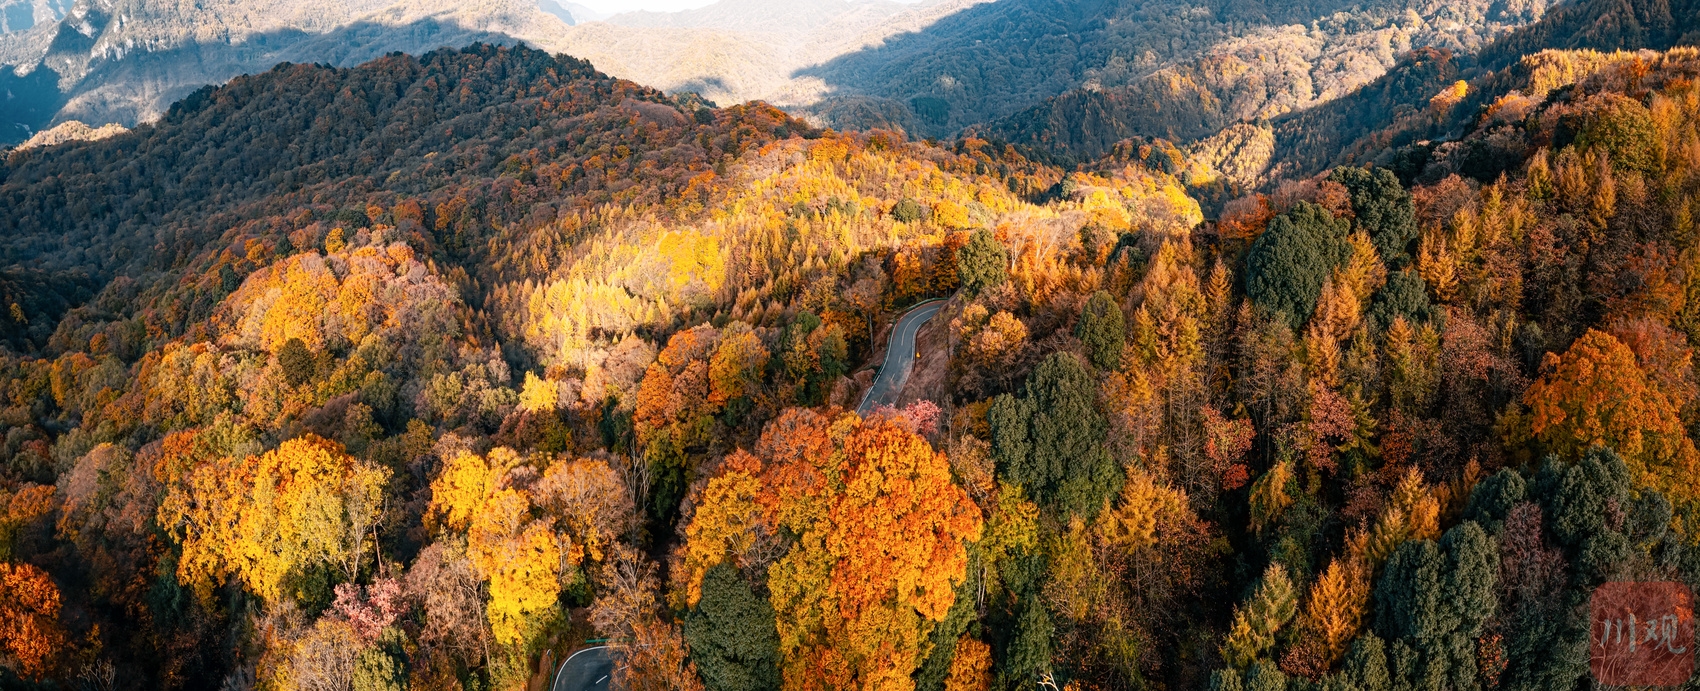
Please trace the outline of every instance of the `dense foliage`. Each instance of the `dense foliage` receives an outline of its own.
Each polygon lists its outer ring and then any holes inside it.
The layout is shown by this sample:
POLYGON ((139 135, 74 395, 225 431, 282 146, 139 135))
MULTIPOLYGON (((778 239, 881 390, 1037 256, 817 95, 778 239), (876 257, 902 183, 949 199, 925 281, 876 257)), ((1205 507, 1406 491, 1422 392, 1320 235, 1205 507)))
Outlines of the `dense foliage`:
POLYGON ((1152 140, 1128 141, 1094 165, 1066 171, 981 139, 919 144, 892 132, 832 133, 757 104, 716 110, 601 75, 580 62, 524 49, 477 47, 342 69, 291 65, 196 94, 160 122, 111 139, 12 152, 0 172, 9 321, 0 366, 0 685, 181 688, 514 689, 547 682, 538 661, 607 638, 620 655, 612 682, 629 689, 1249 689, 1585 689, 1588 594, 1606 579, 1700 582, 1700 394, 1691 347, 1700 334, 1700 53, 1541 53, 1466 90, 1501 94, 1457 138, 1402 166, 1341 166, 1225 201, 1210 221, 1177 175, 1189 154, 1152 140), (894 317, 928 298, 943 298, 897 406, 853 413, 894 317))

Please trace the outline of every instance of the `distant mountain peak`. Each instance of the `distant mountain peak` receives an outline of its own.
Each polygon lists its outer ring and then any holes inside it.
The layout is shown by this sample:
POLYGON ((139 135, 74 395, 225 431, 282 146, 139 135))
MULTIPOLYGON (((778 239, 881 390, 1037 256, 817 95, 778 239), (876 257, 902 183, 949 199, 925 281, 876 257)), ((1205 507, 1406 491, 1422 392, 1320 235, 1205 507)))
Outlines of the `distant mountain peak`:
POLYGON ((557 40, 568 26, 530 0, 209 0, 179 3, 150 0, 77 0, 58 21, 0 36, 0 89, 11 94, 0 113, 6 124, 0 143, 19 141, 37 130, 72 119, 98 124, 113 122, 130 125, 157 117, 175 100, 206 84, 221 84, 237 75, 264 71, 281 62, 322 63, 350 66, 396 51, 419 54, 444 46, 462 46, 477 42, 504 43, 525 42, 558 50, 557 40))

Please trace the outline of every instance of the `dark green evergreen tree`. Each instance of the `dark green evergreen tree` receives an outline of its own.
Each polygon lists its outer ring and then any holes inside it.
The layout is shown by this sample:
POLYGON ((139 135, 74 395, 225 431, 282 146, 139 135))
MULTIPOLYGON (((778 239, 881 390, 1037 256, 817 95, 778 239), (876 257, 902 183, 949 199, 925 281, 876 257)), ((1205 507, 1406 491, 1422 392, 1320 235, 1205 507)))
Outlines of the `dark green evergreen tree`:
POLYGON ((316 369, 315 357, 300 338, 289 338, 279 349, 277 353, 278 363, 287 384, 297 386, 311 379, 316 369))
POLYGON ((1210 691, 1244 691, 1243 678, 1239 670, 1231 668, 1213 670, 1210 682, 1210 691))
POLYGON ((223 293, 228 294, 235 291, 241 284, 241 279, 231 267, 229 264, 221 264, 218 270, 219 280, 219 286, 223 293))
POLYGON ((1526 497, 1526 483, 1518 472, 1511 469, 1503 469, 1494 475, 1478 483, 1468 499, 1463 515, 1464 519, 1476 522, 1489 532, 1497 534, 1512 509, 1526 497))
MULTIPOLYGON (((1630 504, 1629 471, 1619 455, 1607 448, 1594 448, 1573 464, 1550 457, 1527 487, 1528 497, 1541 507, 1545 531, 1561 551, 1570 580, 1559 593, 1540 589, 1519 601, 1506 618, 1504 640, 1506 667, 1501 675, 1500 688, 1518 691, 1575 687, 1588 673, 1587 649, 1589 623, 1585 616, 1589 592, 1618 569, 1629 566, 1635 549, 1623 531, 1622 511, 1630 504)), ((1541 533, 1521 539, 1502 535, 1502 544, 1509 550, 1526 541, 1544 541, 1541 533)), ((1506 556, 1517 559, 1523 556, 1507 551, 1506 556)))
POLYGON ((905 198, 895 203, 892 209, 892 215, 895 220, 906 223, 911 223, 921 220, 925 217, 925 209, 912 199, 905 198))
POLYGON ((978 615, 976 600, 977 583, 971 571, 970 577, 957 587, 956 598, 945 618, 934 627, 929 637, 932 644, 932 651, 924 660, 914 676, 917 691, 937 691, 943 688, 954 658, 957 643, 975 621, 978 615))
POLYGON ((1365 632, 1355 639, 1346 657, 1342 674, 1356 691, 1391 691, 1393 687, 1389 674, 1385 645, 1382 639, 1370 632, 1365 632))
POLYGON ((1002 676, 1008 688, 1031 688, 1035 681, 1051 670, 1052 640, 1056 632, 1050 616, 1038 597, 1028 596, 1024 601, 1016 633, 1005 656, 1005 665, 1002 676))
POLYGON ((1026 401, 1010 394, 1002 394, 992 399, 986 413, 990 436, 991 451, 998 472, 1006 481, 1021 484, 1027 489, 1029 498, 1036 488, 1031 483, 1044 480, 1044 474, 1031 466, 1031 443, 1029 437, 1029 429, 1032 412, 1026 401))
POLYGON ((1289 681, 1286 675, 1271 662, 1264 660, 1259 660, 1246 670, 1244 685, 1245 691, 1286 691, 1289 685, 1289 681))
POLYGON ((1423 280, 1409 269, 1390 273, 1386 284, 1375 294, 1369 312, 1370 321, 1377 329, 1384 329, 1393 322, 1394 318, 1400 316, 1413 325, 1435 322, 1441 312, 1430 303, 1423 280))
POLYGON ((1122 471, 1104 447, 1108 424, 1096 408, 1096 385, 1090 370, 1074 354, 1053 353, 1034 370, 1026 383, 1026 397, 1018 401, 1006 394, 995 399, 988 411, 994 457, 1005 480, 1022 485, 1040 506, 1067 515, 1094 516, 1108 498, 1119 492, 1123 481, 1122 471))
POLYGON ((1466 520, 1445 533, 1439 543, 1419 539, 1402 544, 1389 559, 1376 590, 1376 624, 1380 635, 1408 647, 1416 656, 1407 660, 1399 650, 1395 656, 1395 686, 1402 681, 1418 688, 1478 689, 1475 640, 1498 606, 1496 597, 1498 554, 1492 539, 1474 522, 1466 520))
POLYGON ((778 637, 773 609, 767 600, 758 596, 730 565, 724 563, 708 570, 703 578, 701 601, 683 617, 683 633, 705 687, 710 691, 755 691, 780 688, 778 637))
POLYGON ((1392 269, 1402 268, 1410 262, 1407 246, 1418 234, 1411 195, 1403 188, 1394 172, 1383 168, 1339 167, 1330 174, 1329 180, 1340 183, 1349 191, 1356 228, 1366 232, 1387 266, 1392 269))
POLYGON ((1007 279, 1007 251, 989 230, 979 229, 972 233, 969 240, 957 254, 957 266, 960 285, 972 296, 1002 283, 1007 279))
POLYGON ((1349 246, 1347 239, 1350 223, 1336 218, 1322 206, 1300 201, 1293 209, 1272 219, 1265 232, 1253 242, 1246 260, 1246 292, 1249 299, 1258 306, 1282 317, 1289 325, 1295 328, 1305 322, 1314 311, 1322 286, 1333 268, 1348 258, 1349 246))
POLYGON ((1102 370, 1113 370, 1119 368, 1126 335, 1124 316, 1114 298, 1104 291, 1096 291, 1083 307, 1075 332, 1085 347, 1088 357, 1092 364, 1102 370))
POLYGON ((401 691, 409 686, 406 665, 405 638, 400 630, 392 627, 384 629, 376 644, 361 651, 356 658, 352 684, 353 691, 401 691))

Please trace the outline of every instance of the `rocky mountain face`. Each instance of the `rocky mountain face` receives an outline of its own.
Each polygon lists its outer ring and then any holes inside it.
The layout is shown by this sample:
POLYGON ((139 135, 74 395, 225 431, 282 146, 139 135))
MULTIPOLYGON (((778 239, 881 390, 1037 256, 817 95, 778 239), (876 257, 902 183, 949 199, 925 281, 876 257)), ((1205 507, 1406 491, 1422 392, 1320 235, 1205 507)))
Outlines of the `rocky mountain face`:
MULTIPOLYGON (((1095 160, 1128 138, 1159 137, 1203 151, 1241 151, 1210 140, 1244 141, 1244 126, 1269 131, 1271 122, 1341 100, 1405 65, 1432 65, 1491 49, 1481 60, 1504 63, 1531 44, 1582 47, 1674 44, 1693 31, 1694 0, 1587 0, 1557 7, 1548 22, 1548 0, 1310 0, 1276 3, 1101 0, 929 0, 909 4, 885 0, 727 0, 684 12, 630 12, 607 17, 561 0, 351 0, 337 3, 255 0, 160 2, 134 0, 30 0, 30 28, 0 35, 1 144, 21 142, 36 132, 67 120, 130 125, 157 117, 172 101, 199 87, 288 62, 349 66, 392 51, 418 53, 442 46, 519 42, 589 60, 604 72, 673 93, 692 92, 713 103, 765 100, 820 125, 843 129, 891 128, 922 137, 977 136, 1016 144, 1035 155, 1066 164, 1095 160), (1583 27, 1575 17, 1606 17, 1583 27)), ((1240 160, 1224 165, 1244 173, 1267 164, 1240 160)), ((1303 137, 1326 136, 1306 126, 1303 137)))
POLYGON ((16 143, 47 127, 69 120, 130 125, 157 117, 170 103, 205 84, 219 84, 239 74, 262 72, 283 61, 351 66, 390 52, 421 53, 438 47, 517 42, 590 60, 607 73, 673 92, 690 91, 712 101, 726 103, 761 100, 794 108, 819 103, 832 90, 822 79, 802 73, 805 68, 876 45, 886 37, 917 30, 982 0, 952 0, 906 4, 884 0, 729 0, 696 10, 668 13, 632 12, 610 17, 579 4, 554 0, 352 0, 334 3, 287 0, 215 0, 211 2, 160 2, 133 0, 33 0, 31 20, 6 24, 16 30, 0 35, 1 144, 16 143))
POLYGON ((1400 0, 1364 3, 1221 3, 1211 7, 1180 3, 1102 3, 1089 12, 1072 3, 1054 13, 1038 2, 999 4, 966 14, 955 29, 933 31, 887 48, 888 56, 858 55, 821 67, 825 79, 907 102, 929 133, 941 135, 982 122, 976 132, 1075 160, 1096 158, 1130 135, 1189 140, 1206 137, 1234 124, 1265 120, 1339 98, 1385 73, 1405 53, 1424 46, 1471 54, 1497 36, 1540 18, 1547 8, 1544 0, 1526 2, 1400 0))
POLYGON ((71 8, 72 0, 6 0, 0 3, 0 34, 25 31, 38 24, 59 21, 71 8))
POLYGON ((75 119, 93 124, 114 123, 130 125, 158 117, 173 102, 206 84, 220 84, 238 75, 265 71, 282 62, 352 66, 391 52, 423 53, 438 47, 484 42, 510 43, 520 40, 546 46, 567 28, 564 22, 521 0, 340 0, 336 2, 299 2, 295 0, 217 0, 161 2, 150 0, 78 0, 61 18, 0 37, 0 84, 5 94, 0 143, 17 142, 53 124, 75 119))

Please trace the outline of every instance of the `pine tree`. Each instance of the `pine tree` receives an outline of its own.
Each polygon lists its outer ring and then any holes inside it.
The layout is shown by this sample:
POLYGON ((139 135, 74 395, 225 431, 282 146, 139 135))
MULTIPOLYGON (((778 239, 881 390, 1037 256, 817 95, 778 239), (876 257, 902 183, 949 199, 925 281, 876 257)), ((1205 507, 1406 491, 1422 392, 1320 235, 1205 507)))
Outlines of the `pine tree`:
MULTIPOLYGON (((1029 413, 1027 428, 1031 447, 1025 464, 1012 465, 1007 478, 1024 486, 1037 503, 1065 514, 1091 517, 1120 491, 1125 475, 1104 446, 1107 436, 1107 422, 1097 408, 1097 387, 1088 368, 1070 353, 1052 353, 1033 372, 1027 380, 1022 407, 1029 413)), ((994 452, 1000 454, 1007 445, 998 426, 994 426, 994 452)), ((999 403, 1000 426, 1009 413, 1009 403, 999 403)))
POLYGON ((708 570, 702 581, 702 599, 683 619, 683 634, 707 691, 717 691, 777 689, 780 685, 778 640, 772 607, 765 599, 758 597, 727 563, 722 563, 708 570))
POLYGON ((1351 223, 1333 217, 1327 209, 1309 202, 1300 202, 1289 211, 1274 218, 1266 231, 1254 241, 1246 260, 1246 293, 1253 303, 1280 317, 1295 329, 1314 313, 1323 285, 1335 266, 1347 259, 1350 247, 1346 239, 1351 223))
POLYGON ((958 252, 957 261, 960 284, 971 295, 976 295, 988 288, 999 285, 1007 279, 1007 251, 989 230, 981 229, 973 232, 967 244, 958 252))
POLYGON ((1121 309, 1107 292, 1097 290, 1083 307, 1076 329, 1076 336, 1084 343, 1089 361, 1100 370, 1114 370, 1119 368, 1126 337, 1126 329, 1121 309))
POLYGON ((315 368, 314 356, 300 338, 289 338, 279 349, 277 355, 278 364, 284 376, 285 382, 291 386, 297 386, 311 379, 314 374, 315 368))
POLYGON ((1237 609, 1221 652, 1228 662, 1238 668, 1246 668, 1259 659, 1276 643, 1275 635, 1295 616, 1297 609, 1297 594, 1287 574, 1286 568, 1278 563, 1272 563, 1266 570, 1253 597, 1243 606, 1237 609))
POLYGON ((1343 184, 1350 194, 1355 227, 1369 234, 1384 262, 1393 269, 1399 269, 1410 262, 1406 247, 1418 234, 1411 195, 1400 184, 1393 172, 1384 168, 1357 168, 1348 166, 1334 169, 1328 179, 1343 184))

